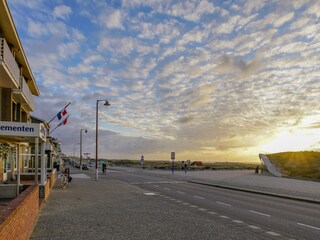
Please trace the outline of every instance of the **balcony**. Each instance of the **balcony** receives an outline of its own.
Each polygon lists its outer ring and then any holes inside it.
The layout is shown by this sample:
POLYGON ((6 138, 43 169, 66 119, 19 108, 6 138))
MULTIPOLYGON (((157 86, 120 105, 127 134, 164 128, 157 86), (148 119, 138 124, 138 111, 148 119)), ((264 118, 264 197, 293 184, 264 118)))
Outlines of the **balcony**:
POLYGON ((34 111, 34 97, 30 90, 28 85, 23 76, 20 76, 20 84, 18 88, 17 89, 13 89, 14 99, 18 100, 24 108, 28 111, 34 111))
POLYGON ((0 87, 9 88, 18 88, 19 86, 19 82, 20 70, 16 61, 13 55, 10 50, 9 46, 4 38, 0 38, 0 87))

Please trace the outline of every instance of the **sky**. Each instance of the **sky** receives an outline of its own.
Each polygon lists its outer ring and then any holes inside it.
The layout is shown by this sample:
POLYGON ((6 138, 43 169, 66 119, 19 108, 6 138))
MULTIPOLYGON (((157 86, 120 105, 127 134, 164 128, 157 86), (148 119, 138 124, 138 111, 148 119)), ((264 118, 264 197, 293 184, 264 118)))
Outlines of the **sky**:
MULTIPOLYGON (((105 1, 101 0, 7 0, 18 32, 41 95, 35 99, 35 110, 32 115, 48 121, 54 116, 70 101, 67 111, 69 116, 67 124, 57 128, 51 135, 61 140, 63 153, 79 156, 80 129, 87 129, 88 133, 83 132, 83 151, 95 156, 95 136, 96 100, 109 100, 109 108, 99 102, 99 158, 138 159, 143 154, 146 160, 170 160, 170 152, 175 152, 177 160, 257 162, 259 153, 268 153, 284 151, 320 150, 320 0, 284 0, 280 1, 264 0, 255 1, 245 0, 188 1, 140 0, 105 1)), ((50 124, 52 129, 60 122, 56 119, 50 124)))

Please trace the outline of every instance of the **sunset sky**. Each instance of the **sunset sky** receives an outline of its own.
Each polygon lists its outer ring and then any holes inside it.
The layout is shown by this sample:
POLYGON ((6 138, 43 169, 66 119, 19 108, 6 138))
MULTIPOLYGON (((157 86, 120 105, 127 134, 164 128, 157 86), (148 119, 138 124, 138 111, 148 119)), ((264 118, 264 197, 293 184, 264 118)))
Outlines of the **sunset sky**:
MULTIPOLYGON (((120 158, 139 159, 142 153, 146 159, 170 159, 170 152, 175 150, 177 160, 228 161, 258 161, 258 153, 299 150, 320 150, 320 5, 318 0, 246 1, 203 1, 125 0, 121 1, 83 0, 7 0, 21 40, 41 93, 40 97, 36 98, 36 110, 32 115, 48 121, 70 101, 67 111, 70 116, 67 125, 57 128, 52 135, 62 140, 62 148, 65 153, 73 155, 74 151, 79 155, 80 128, 88 129, 88 133, 83 135, 83 151, 95 156, 95 107, 97 99, 107 99, 112 106, 105 108, 101 102, 99 109, 99 157, 104 158, 120 158)), ((59 123, 56 119, 51 125, 53 129, 59 123)))

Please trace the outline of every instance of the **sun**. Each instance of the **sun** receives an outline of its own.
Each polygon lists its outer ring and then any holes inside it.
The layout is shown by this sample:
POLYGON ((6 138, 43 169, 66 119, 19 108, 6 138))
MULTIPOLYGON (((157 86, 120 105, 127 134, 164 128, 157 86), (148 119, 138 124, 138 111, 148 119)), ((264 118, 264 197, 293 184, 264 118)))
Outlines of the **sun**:
POLYGON ((275 152, 298 151, 311 150, 312 147, 319 141, 319 137, 315 135, 319 135, 319 131, 313 131, 307 130, 303 129, 305 130, 300 130, 295 132, 286 130, 285 130, 280 133, 273 139, 261 148, 265 151, 275 153, 275 152))

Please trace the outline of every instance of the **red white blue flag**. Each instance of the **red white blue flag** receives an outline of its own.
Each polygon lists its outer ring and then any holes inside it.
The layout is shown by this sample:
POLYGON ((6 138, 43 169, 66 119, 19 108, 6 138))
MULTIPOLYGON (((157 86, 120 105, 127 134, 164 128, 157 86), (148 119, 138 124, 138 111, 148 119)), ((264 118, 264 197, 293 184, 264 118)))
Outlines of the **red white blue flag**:
POLYGON ((59 112, 56 116, 58 119, 60 121, 64 115, 65 116, 67 113, 67 111, 65 107, 63 110, 59 112))

